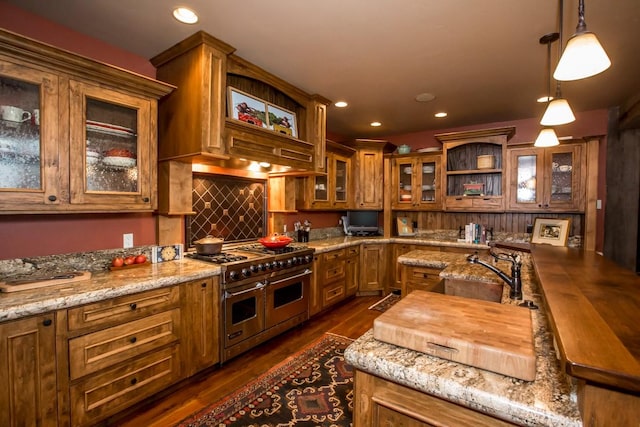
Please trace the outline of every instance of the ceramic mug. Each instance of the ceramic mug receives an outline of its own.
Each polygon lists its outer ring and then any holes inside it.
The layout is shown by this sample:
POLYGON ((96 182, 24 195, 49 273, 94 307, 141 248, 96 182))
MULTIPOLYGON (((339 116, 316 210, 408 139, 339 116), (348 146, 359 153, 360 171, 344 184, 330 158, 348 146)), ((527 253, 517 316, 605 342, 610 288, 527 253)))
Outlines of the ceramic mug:
POLYGON ((34 109, 33 112, 32 117, 32 123, 38 126, 40 125, 40 110, 38 109, 34 109))
POLYGON ((31 113, 22 109, 18 107, 12 106, 4 105, 0 107, 0 113, 3 120, 14 122, 23 122, 31 119, 31 113))

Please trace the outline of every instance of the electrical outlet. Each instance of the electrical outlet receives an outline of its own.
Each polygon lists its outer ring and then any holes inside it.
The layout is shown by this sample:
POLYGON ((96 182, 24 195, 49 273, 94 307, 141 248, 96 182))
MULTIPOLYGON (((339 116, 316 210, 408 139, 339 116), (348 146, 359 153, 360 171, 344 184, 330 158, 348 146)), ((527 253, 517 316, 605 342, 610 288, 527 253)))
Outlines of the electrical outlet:
POLYGON ((127 233, 123 234, 123 248, 132 248, 134 245, 133 233, 127 233))

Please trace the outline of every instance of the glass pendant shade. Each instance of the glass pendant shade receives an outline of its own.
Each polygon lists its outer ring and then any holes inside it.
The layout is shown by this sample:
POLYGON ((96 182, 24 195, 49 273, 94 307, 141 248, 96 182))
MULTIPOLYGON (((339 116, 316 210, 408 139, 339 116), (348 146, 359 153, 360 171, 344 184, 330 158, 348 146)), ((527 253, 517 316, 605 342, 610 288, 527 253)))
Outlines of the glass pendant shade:
POLYGON ((581 32, 576 34, 570 38, 553 75, 554 79, 562 81, 571 81, 586 78, 597 74, 609 68, 612 63, 594 33, 590 32, 581 32))
POLYGON ((534 145, 536 147, 550 147, 554 146, 559 145, 559 141, 555 132, 552 128, 543 128, 536 139, 534 145))
POLYGON ((571 108, 566 100, 562 98, 554 98, 548 105, 540 122, 544 126, 555 126, 570 123, 576 120, 571 108))

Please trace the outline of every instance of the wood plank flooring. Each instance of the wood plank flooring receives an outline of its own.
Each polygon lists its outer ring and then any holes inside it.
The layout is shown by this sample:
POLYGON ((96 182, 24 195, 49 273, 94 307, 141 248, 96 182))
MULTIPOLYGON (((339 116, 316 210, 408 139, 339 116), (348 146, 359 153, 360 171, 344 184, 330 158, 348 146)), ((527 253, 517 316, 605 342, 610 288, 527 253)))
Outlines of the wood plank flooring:
POLYGON ((372 327, 374 319, 382 313, 375 310, 368 310, 369 306, 380 300, 380 296, 355 297, 327 313, 315 317, 301 325, 225 363, 222 367, 195 377, 175 389, 162 398, 153 401, 106 421, 103 425, 129 427, 163 427, 172 426, 191 414, 202 409, 252 380, 317 338, 328 332, 355 339, 372 327))

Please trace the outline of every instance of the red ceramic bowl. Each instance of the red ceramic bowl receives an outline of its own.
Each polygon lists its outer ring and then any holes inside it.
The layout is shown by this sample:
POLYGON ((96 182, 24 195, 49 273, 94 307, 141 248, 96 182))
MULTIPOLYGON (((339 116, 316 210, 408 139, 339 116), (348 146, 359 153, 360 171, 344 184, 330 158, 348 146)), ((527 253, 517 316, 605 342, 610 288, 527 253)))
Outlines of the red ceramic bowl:
POLYGON ((282 248, 286 246, 294 240, 287 236, 281 236, 277 235, 275 236, 266 237, 258 239, 258 242, 264 246, 270 249, 275 249, 282 248))

